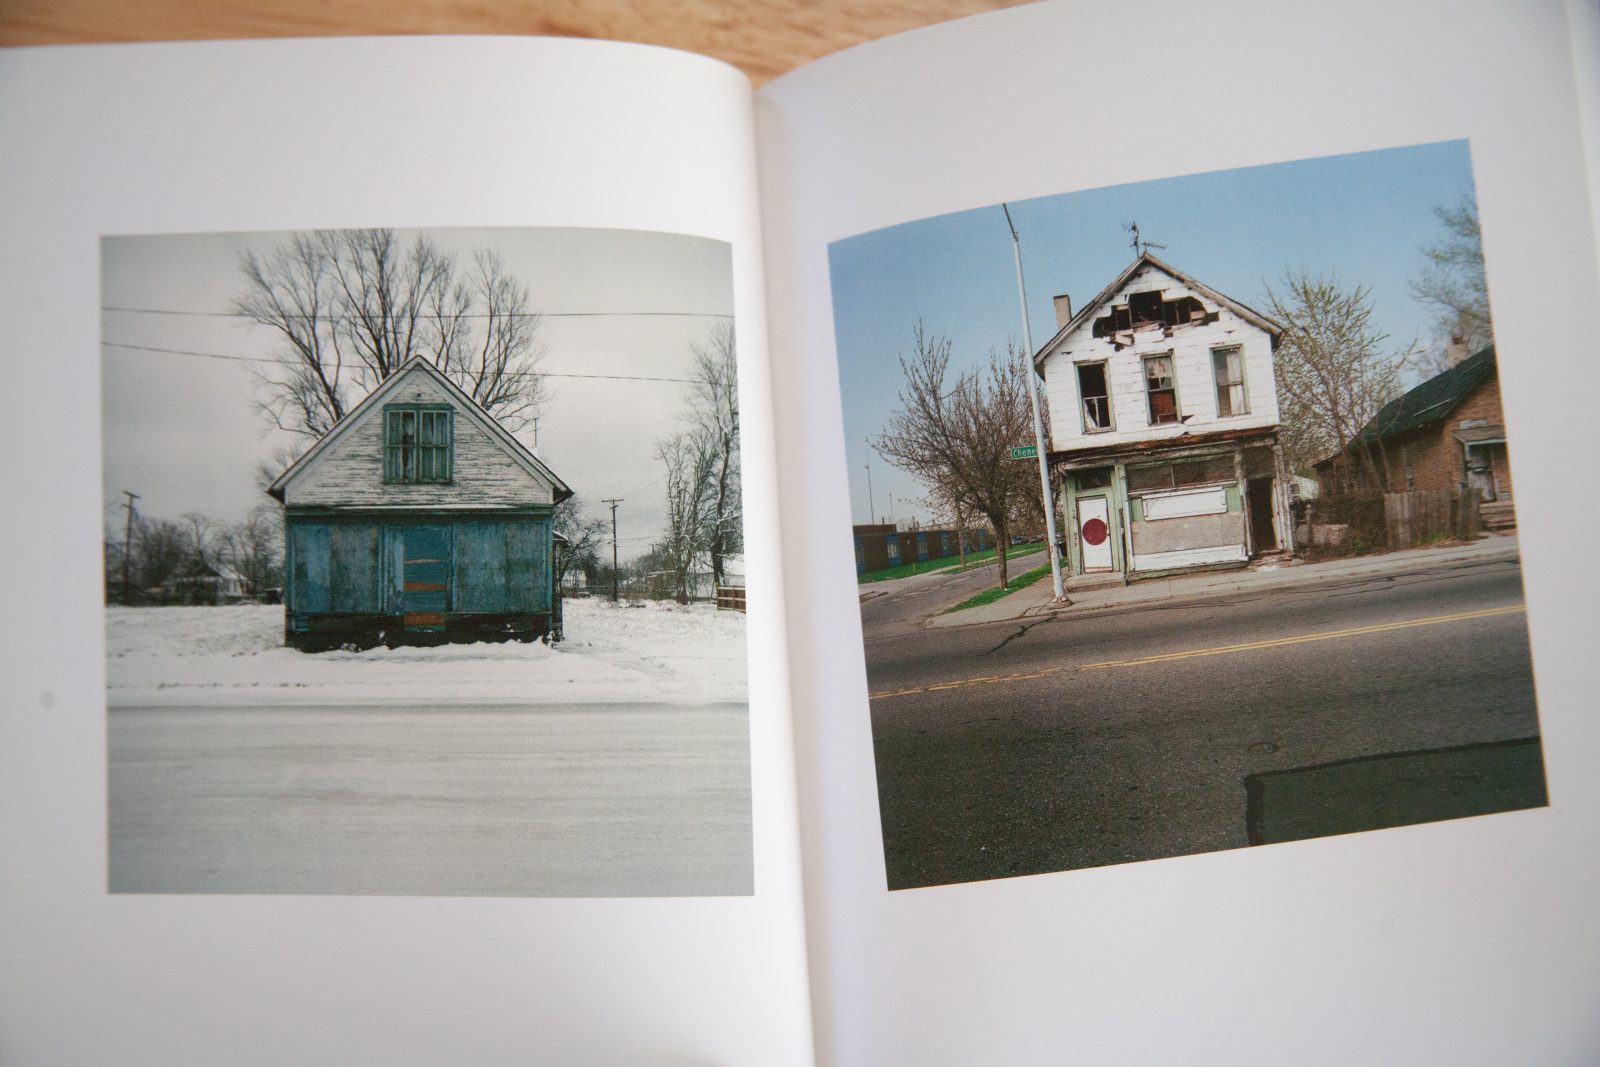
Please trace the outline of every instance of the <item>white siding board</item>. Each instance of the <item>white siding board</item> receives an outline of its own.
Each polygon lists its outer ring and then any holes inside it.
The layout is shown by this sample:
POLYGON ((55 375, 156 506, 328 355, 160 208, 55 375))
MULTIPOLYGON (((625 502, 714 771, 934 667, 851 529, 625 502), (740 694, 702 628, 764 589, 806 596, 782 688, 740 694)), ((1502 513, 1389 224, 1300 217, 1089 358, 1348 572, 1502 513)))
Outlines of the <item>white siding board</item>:
POLYGON ((1128 294, 1160 287, 1167 301, 1191 295, 1220 317, 1212 324, 1179 326, 1167 337, 1160 328, 1135 333, 1133 344, 1118 351, 1110 339, 1092 337, 1093 323, 1106 309, 1098 309, 1044 357, 1045 393, 1050 407, 1052 448, 1059 451, 1165 439, 1189 433, 1276 427, 1279 421, 1270 335, 1166 275, 1146 269, 1123 286, 1109 304, 1124 303, 1128 294), (1143 371, 1144 356, 1172 353, 1181 423, 1156 426, 1149 423, 1143 371), (1105 360, 1115 429, 1084 434, 1075 364, 1105 360), (1218 417, 1212 349, 1236 344, 1242 346, 1249 413, 1240 416, 1218 417))
POLYGON ((553 487, 527 470, 432 378, 418 372, 386 399, 385 404, 444 403, 455 408, 453 481, 449 483, 385 483, 383 479, 384 433, 382 404, 365 412, 285 489, 287 506, 364 507, 493 507, 547 505, 553 503, 553 487))

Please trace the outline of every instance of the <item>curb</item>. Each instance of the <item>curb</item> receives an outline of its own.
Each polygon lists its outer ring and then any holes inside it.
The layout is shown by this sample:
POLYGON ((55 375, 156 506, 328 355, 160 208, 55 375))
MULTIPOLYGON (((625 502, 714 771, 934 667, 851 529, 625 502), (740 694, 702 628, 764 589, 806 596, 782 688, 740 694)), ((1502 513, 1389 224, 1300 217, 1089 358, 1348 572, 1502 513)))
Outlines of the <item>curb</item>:
MULTIPOLYGON (((1492 544, 1445 549, 1438 556, 1414 555, 1399 563, 1390 563, 1395 553, 1371 557, 1370 563, 1338 573, 1318 572, 1319 564, 1303 564, 1266 571, 1249 572, 1253 577, 1186 591, 1165 591, 1151 595, 1119 596, 1097 602, 1074 602, 1069 591, 1067 603, 1058 605, 1049 600, 1033 602, 1007 615, 947 622, 935 621, 945 617, 939 614, 929 616, 922 624, 923 629, 941 629, 1024 621, 1032 619, 1069 617, 1079 613, 1088 614, 1114 609, 1134 609, 1155 604, 1175 604, 1256 591, 1277 592, 1321 580, 1365 578, 1418 563, 1436 564, 1460 562, 1478 558, 1520 560, 1520 546, 1511 538, 1508 550, 1492 544)), ((1116 591, 1138 588, 1136 584, 1108 587, 1116 591)), ((1183 582, 1183 578, 1158 580, 1168 582, 1183 582)), ((1345 563, 1349 561, 1326 561, 1330 563, 1345 563)))

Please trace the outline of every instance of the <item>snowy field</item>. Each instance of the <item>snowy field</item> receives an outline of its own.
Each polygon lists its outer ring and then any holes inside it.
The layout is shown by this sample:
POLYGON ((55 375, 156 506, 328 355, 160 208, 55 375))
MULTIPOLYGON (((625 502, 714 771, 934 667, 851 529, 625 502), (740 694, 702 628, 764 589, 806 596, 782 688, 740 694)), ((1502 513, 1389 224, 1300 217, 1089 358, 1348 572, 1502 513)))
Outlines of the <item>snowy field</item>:
POLYGON ((298 705, 411 703, 490 704, 565 704, 643 701, 658 703, 745 702, 747 691, 745 619, 739 612, 718 612, 713 606, 652 603, 632 607, 603 600, 569 599, 564 610, 566 640, 558 645, 494 643, 307 654, 283 647, 283 608, 274 606, 107 608, 107 691, 111 705, 298 705))
POLYGON ((282 607, 109 609, 107 622, 109 887, 113 892, 584 896, 727 895, 753 892, 745 617, 702 605, 629 606, 586 600, 566 603, 566 641, 558 645, 495 643, 307 654, 282 647, 282 607))

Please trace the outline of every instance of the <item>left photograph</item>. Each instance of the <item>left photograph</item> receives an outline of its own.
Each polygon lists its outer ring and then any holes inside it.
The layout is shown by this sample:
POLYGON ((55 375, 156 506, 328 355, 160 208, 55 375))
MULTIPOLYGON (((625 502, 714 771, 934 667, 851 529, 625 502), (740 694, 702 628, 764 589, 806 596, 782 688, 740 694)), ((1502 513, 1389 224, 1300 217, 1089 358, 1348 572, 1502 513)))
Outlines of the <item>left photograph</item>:
POLYGON ((109 888, 110 892, 508 896, 704 896, 754 892, 739 397, 730 245, 702 238, 634 230, 544 229, 376 229, 104 237, 100 245, 109 888))

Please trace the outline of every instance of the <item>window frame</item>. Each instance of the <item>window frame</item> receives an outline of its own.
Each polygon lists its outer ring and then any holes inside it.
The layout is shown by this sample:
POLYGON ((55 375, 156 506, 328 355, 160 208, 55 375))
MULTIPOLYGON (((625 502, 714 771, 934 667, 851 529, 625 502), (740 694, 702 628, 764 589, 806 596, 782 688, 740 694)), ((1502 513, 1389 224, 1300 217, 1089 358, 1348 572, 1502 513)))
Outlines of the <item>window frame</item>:
POLYGON ((1217 405, 1217 415, 1219 419, 1249 415, 1251 411, 1250 399, 1245 366, 1245 352, 1242 344, 1216 346, 1211 349, 1213 380, 1217 405), (1219 357, 1223 357, 1221 361, 1222 365, 1226 366, 1226 356, 1232 353, 1238 353, 1238 381, 1229 381, 1225 384, 1219 373, 1219 357), (1242 400, 1242 408, 1224 413, 1222 409, 1225 389, 1231 389, 1238 386, 1242 400))
POLYGON ((1152 426, 1179 425, 1183 422, 1178 386, 1177 364, 1174 351, 1169 350, 1165 352, 1144 354, 1141 358, 1141 372, 1143 377, 1147 406, 1147 425, 1152 426), (1149 369, 1151 360, 1163 359, 1167 362, 1170 385, 1159 389, 1152 389, 1149 369), (1171 419, 1157 420, 1153 403, 1154 396, 1159 392, 1170 392, 1172 400, 1172 415, 1171 419))
POLYGON ((1114 408, 1111 401, 1110 378, 1110 362, 1106 359, 1093 359, 1074 362, 1075 385, 1077 390, 1079 416, 1083 434, 1095 434, 1112 432, 1116 429, 1114 408), (1082 368, 1100 365, 1105 391, 1103 395, 1106 424, 1098 427, 1090 426, 1087 416, 1087 398, 1083 391, 1082 368))
MULTIPOLYGON (((428 485, 454 484, 454 407, 446 403, 419 402, 390 404, 383 407, 383 484, 428 485), (443 415, 444 443, 422 443, 425 419, 443 415), (416 440, 410 444, 411 455, 407 457, 405 441, 395 438, 395 427, 400 426, 408 414, 414 419, 416 440), (423 477, 424 454, 430 458, 426 465, 432 469, 423 477)), ((438 426, 436 421, 432 431, 437 434, 438 426)))

